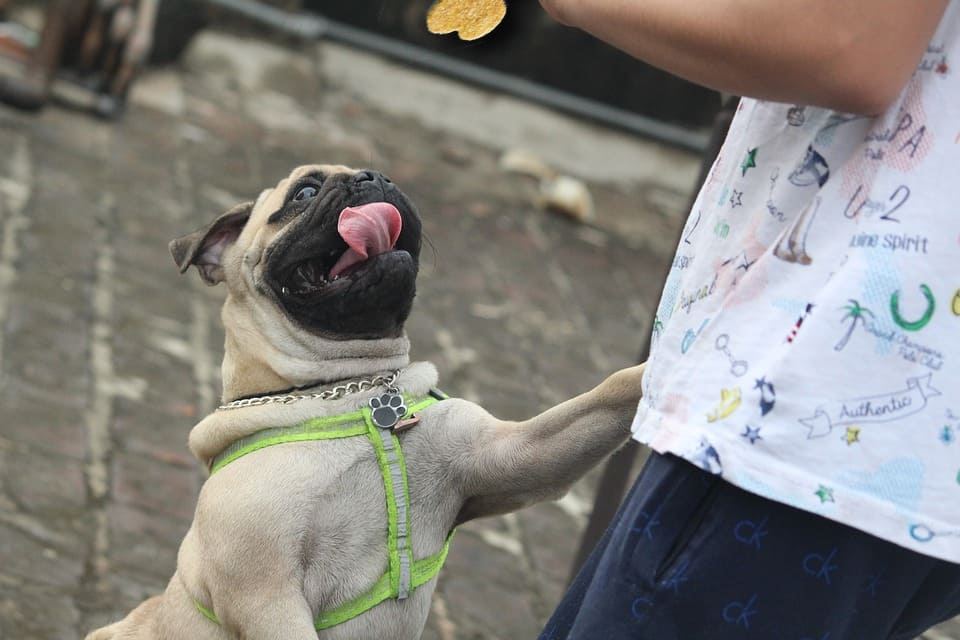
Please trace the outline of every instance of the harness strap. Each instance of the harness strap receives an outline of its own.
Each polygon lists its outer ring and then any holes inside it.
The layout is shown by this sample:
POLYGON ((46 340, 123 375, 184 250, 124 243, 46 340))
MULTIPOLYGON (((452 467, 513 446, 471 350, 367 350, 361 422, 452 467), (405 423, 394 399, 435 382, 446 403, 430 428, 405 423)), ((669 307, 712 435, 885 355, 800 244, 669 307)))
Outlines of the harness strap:
POLYGON ((303 441, 345 438, 368 433, 364 417, 364 410, 358 410, 353 412, 330 417, 315 418, 294 426, 267 428, 235 442, 213 459, 210 464, 211 475, 233 461, 257 450, 278 444, 303 441))
POLYGON ((408 542, 408 512, 409 498, 407 494, 405 466, 401 458, 402 454, 395 435, 384 429, 378 429, 370 423, 368 435, 376 451, 387 497, 389 573, 391 590, 395 592, 398 599, 408 598, 410 588, 412 557, 408 542))
MULTIPOLYGON (((332 627, 347 621, 363 613, 389 598, 394 597, 390 583, 390 577, 388 573, 382 577, 370 590, 360 596, 346 602, 334 610, 322 614, 315 620, 315 629, 318 631, 332 627)), ((411 574, 411 590, 416 588, 428 582, 438 575, 446 559, 451 541, 455 534, 455 529, 448 536, 442 548, 438 553, 414 563, 411 574)))
MULTIPOLYGON (((268 428, 237 441, 215 457, 210 463, 211 475, 236 459, 263 448, 283 443, 341 438, 366 435, 374 448, 384 484, 388 522, 388 571, 369 591, 318 617, 314 624, 317 630, 329 628, 353 618, 389 598, 406 599, 415 588, 433 579, 439 572, 445 561, 454 532, 449 533, 442 549, 432 556, 415 562, 412 553, 409 522, 410 502, 406 466, 399 440, 393 430, 377 427, 373 420, 371 408, 367 407, 353 412, 336 416, 311 419, 295 426, 268 428)), ((408 406, 405 419, 446 397, 441 391, 432 390, 429 397, 423 398, 408 406)), ((220 624, 215 613, 194 599, 194 604, 200 613, 215 623, 220 624)))
MULTIPOLYGON (((320 631, 332 627, 347 621, 363 613, 392 596, 389 574, 385 574, 368 592, 346 602, 336 609, 320 615, 315 622, 315 630, 320 631)), ((414 563, 412 573, 411 588, 414 589, 428 582, 438 575, 444 564, 449 550, 450 544, 455 534, 455 529, 448 536, 442 548, 438 553, 414 563)), ((213 612, 195 600, 194 603, 199 612, 210 620, 219 625, 220 621, 213 612)))

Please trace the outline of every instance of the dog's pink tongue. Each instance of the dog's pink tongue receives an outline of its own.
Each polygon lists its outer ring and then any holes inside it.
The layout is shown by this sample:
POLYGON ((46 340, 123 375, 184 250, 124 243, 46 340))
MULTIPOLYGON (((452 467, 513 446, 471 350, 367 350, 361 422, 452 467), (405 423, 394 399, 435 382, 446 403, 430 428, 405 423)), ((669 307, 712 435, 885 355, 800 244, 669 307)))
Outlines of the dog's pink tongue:
POLYGON ((402 217, 394 205, 384 202, 375 202, 353 207, 348 207, 341 212, 338 222, 338 232, 349 247, 328 273, 330 278, 340 275, 348 268, 393 248, 402 229, 402 217))

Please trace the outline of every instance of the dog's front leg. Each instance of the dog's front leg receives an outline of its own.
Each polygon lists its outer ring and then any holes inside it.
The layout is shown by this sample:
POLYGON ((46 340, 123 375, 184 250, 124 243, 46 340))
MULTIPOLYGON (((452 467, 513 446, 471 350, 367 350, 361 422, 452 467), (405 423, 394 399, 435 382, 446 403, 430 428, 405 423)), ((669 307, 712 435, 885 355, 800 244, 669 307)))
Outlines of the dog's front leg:
POLYGON ((463 494, 466 498, 457 522, 464 522, 474 518, 508 512, 541 500, 560 498, 587 471, 628 439, 631 423, 640 397, 644 364, 616 372, 591 391, 564 402, 527 421, 511 422, 498 420, 475 405, 467 403, 456 409, 458 422, 468 428, 461 434, 468 440, 454 466, 463 483, 463 494))

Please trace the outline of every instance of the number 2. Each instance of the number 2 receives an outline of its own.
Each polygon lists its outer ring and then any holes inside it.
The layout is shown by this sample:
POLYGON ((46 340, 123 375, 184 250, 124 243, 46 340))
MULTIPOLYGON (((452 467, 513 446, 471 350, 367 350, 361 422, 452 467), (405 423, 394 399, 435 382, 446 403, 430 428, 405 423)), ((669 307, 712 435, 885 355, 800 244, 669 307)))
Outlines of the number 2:
POLYGON ((901 199, 888 211, 880 218, 883 220, 892 221, 900 223, 899 219, 892 217, 892 214, 904 205, 909 200, 911 193, 910 189, 905 185, 900 185, 894 192, 888 200, 892 202, 902 193, 901 199))

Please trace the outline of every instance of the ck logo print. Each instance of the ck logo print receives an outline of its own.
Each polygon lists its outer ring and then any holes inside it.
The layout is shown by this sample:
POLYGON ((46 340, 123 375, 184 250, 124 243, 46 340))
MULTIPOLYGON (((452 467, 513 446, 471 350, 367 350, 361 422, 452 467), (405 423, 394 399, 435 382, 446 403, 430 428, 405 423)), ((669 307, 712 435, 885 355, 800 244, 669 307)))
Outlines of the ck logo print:
POLYGON ((746 519, 739 521, 734 528, 734 536, 737 541, 760 551, 762 539, 767 536, 769 531, 765 528, 769 517, 765 516, 758 521, 746 519))
POLYGON ((631 612, 635 619, 639 621, 644 621, 653 605, 653 600, 647 597, 637 597, 631 605, 631 612))
POLYGON ((863 592, 869 592, 872 597, 876 597, 880 588, 886 581, 882 579, 884 574, 883 569, 877 573, 869 576, 864 587, 863 592))
POLYGON ((662 505, 658 505, 651 515, 645 511, 641 511, 638 519, 632 529, 633 532, 638 533, 650 540, 654 538, 654 531, 661 523, 659 516, 662 510, 662 505))
POLYGON ((667 580, 663 582, 663 587, 672 589, 675 594, 679 594, 681 584, 688 581, 689 579, 686 574, 690 566, 690 560, 686 559, 680 564, 667 580))
POLYGON ((722 610, 722 617, 725 622, 738 626, 742 626, 749 631, 750 619, 759 612, 756 608, 757 594, 753 594, 746 602, 733 601, 728 603, 722 610))
POLYGON ((806 574, 813 576, 816 580, 825 582, 828 586, 831 582, 832 575, 839 567, 834 562, 837 555, 837 548, 833 548, 828 554, 822 554, 813 552, 806 555, 803 561, 803 569, 806 574))

